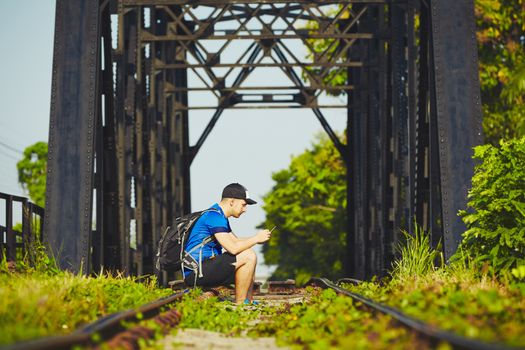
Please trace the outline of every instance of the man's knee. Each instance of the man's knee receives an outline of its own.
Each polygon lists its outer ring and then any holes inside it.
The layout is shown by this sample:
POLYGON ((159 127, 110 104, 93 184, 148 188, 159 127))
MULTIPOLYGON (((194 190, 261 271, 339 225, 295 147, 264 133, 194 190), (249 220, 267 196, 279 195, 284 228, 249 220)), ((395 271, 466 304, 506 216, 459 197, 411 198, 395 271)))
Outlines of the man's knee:
POLYGON ((237 255, 237 261, 238 261, 244 264, 247 263, 249 263, 256 264, 257 260, 257 256, 254 250, 250 248, 242 252, 237 255))

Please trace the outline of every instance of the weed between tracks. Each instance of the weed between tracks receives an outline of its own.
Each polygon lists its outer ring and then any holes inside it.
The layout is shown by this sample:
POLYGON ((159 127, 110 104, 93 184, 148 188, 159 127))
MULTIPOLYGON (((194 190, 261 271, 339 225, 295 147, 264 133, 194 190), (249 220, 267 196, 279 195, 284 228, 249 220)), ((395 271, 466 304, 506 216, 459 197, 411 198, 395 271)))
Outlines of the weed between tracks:
MULTIPOLYGON (((302 349, 341 349, 345 348, 360 349, 427 349, 430 345, 417 338, 411 333, 396 323, 388 316, 375 314, 366 310, 360 303, 355 303, 351 298, 336 295, 335 291, 307 288, 304 297, 304 302, 292 304, 287 303, 275 306, 264 303, 255 308, 239 306, 220 301, 215 297, 200 301, 196 292, 185 297, 177 306, 183 315, 179 328, 191 328, 224 333, 230 336, 275 337, 278 345, 302 349)), ((153 349, 161 349, 165 343, 148 345, 153 349)), ((446 343, 439 348, 447 349, 446 343)), ((195 345, 200 342, 196 338, 195 345)), ((172 333, 177 334, 176 328, 172 333)))
POLYGON ((196 328, 223 333, 232 336, 238 336, 242 334, 251 327, 252 322, 262 316, 271 313, 271 308, 263 305, 259 307, 255 308, 248 306, 240 306, 228 301, 220 301, 217 297, 205 298, 200 297, 200 290, 196 290, 191 293, 184 296, 181 302, 177 304, 176 308, 180 311, 182 316, 179 328, 196 328))
POLYGON ((252 330, 252 334, 276 337, 279 345, 289 345, 293 348, 324 349, 427 349, 429 345, 417 339, 405 329, 395 324, 389 316, 374 314, 363 308, 360 303, 356 303, 350 298, 343 296, 339 296, 332 290, 309 289, 309 299, 304 303, 285 306, 279 309, 265 322, 261 322, 252 330))

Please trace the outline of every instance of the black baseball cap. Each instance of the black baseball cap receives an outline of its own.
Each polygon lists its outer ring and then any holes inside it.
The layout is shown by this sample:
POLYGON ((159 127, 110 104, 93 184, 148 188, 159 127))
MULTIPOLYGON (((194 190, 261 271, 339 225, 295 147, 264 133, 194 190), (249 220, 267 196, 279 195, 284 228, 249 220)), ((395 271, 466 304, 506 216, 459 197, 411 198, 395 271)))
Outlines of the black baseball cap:
POLYGON ((244 199, 248 205, 256 204, 257 202, 250 198, 247 190, 245 187, 238 183, 234 183, 227 185, 223 190, 222 194, 222 198, 227 198, 244 199))

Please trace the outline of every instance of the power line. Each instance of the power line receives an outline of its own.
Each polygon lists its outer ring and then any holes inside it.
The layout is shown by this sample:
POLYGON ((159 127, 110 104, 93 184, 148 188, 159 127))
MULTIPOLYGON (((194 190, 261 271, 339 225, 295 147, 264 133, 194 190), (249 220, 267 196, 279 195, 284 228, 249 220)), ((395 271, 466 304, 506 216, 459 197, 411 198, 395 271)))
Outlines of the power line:
POLYGON ((26 132, 22 133, 18 129, 12 128, 12 125, 6 125, 5 123, 1 123, 1 131, 2 131, 0 139, 4 141, 4 145, 6 143, 13 147, 23 149, 25 148, 18 143, 20 142, 24 142, 24 140, 28 139, 28 135, 26 132))
POLYGON ((0 124, 4 130, 6 129, 10 131, 11 131, 11 136, 13 133, 17 135, 12 135, 24 140, 27 136, 26 134, 19 131, 19 129, 13 128, 12 125, 4 123, 3 121, 0 121, 0 124))
POLYGON ((0 146, 2 146, 12 151, 20 154, 23 155, 23 151, 19 150, 4 143, 0 141, 0 146))
POLYGON ((0 150, 0 154, 2 154, 18 162, 20 159, 15 158, 14 156, 8 153, 7 153, 1 149, 0 150))

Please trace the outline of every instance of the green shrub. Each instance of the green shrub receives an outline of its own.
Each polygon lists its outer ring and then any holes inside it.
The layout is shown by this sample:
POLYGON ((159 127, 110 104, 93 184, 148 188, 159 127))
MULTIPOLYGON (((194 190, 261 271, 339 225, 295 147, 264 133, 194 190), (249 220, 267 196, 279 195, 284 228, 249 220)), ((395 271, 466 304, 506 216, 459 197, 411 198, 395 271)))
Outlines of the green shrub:
POLYGON ((492 272, 501 276, 505 275, 520 279, 525 277, 523 271, 525 264, 525 137, 500 143, 500 148, 489 145, 475 147, 474 157, 482 162, 476 167, 472 182, 472 189, 469 193, 468 211, 461 211, 460 215, 467 226, 467 230, 463 235, 462 249, 469 255, 478 266, 487 265, 492 272))

